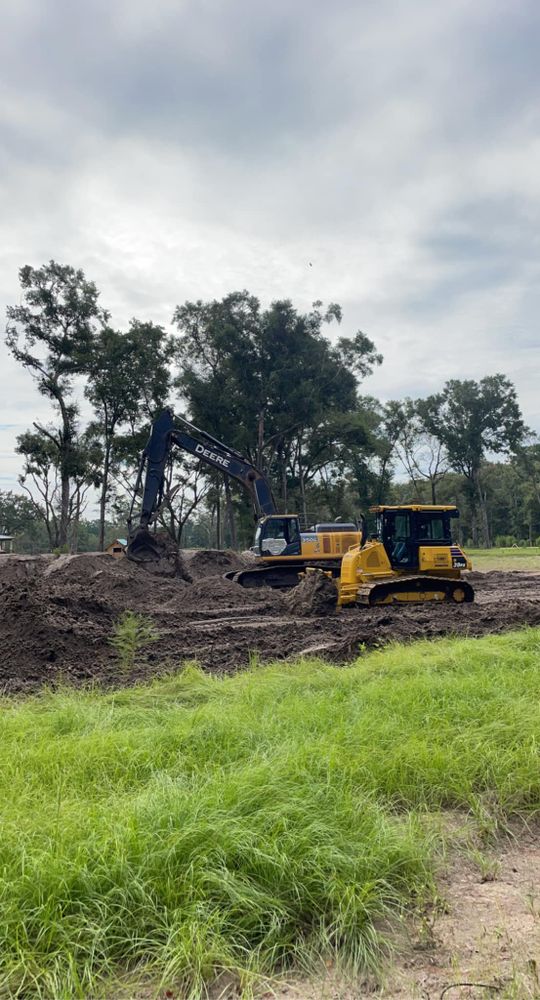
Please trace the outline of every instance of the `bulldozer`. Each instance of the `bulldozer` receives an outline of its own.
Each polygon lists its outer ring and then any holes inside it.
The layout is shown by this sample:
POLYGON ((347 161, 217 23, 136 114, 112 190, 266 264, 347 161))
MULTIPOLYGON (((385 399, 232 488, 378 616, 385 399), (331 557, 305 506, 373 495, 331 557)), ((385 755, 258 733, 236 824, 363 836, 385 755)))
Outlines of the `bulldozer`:
POLYGON ((358 604, 371 606, 385 604, 433 601, 462 603, 474 601, 474 592, 470 583, 463 578, 463 571, 472 569, 470 561, 460 547, 452 541, 451 522, 460 515, 455 505, 424 505, 415 503, 395 506, 378 505, 369 509, 376 517, 376 531, 368 539, 350 548, 342 559, 340 576, 337 582, 337 606, 344 607, 358 604))
POLYGON ((246 490, 252 501, 256 522, 255 538, 252 546, 253 564, 238 572, 224 574, 247 589, 264 585, 282 589, 296 586, 308 568, 322 569, 335 578, 339 577, 342 558, 351 545, 360 545, 365 535, 365 526, 349 522, 319 522, 303 528, 297 514, 278 512, 270 483, 265 474, 239 452, 183 418, 175 417, 167 408, 153 423, 149 439, 141 457, 128 522, 127 558, 140 563, 158 561, 162 555, 159 539, 150 529, 159 514, 165 485, 167 464, 174 459, 176 449, 184 451, 237 482, 246 490), (142 500, 138 515, 134 518, 134 508, 142 491, 142 500))

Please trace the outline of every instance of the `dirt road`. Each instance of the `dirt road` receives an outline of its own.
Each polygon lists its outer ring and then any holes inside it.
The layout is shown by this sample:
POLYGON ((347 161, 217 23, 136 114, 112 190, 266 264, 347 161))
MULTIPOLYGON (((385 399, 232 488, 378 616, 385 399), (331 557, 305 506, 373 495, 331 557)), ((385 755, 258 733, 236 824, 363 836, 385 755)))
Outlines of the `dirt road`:
POLYGON ((74 557, 2 557, 0 561, 0 689, 7 693, 30 691, 62 680, 78 684, 96 681, 108 685, 149 677, 188 660, 197 660, 207 671, 232 671, 245 665, 253 653, 263 660, 292 658, 303 653, 319 654, 335 662, 346 662, 356 657, 361 650, 394 640, 408 640, 454 634, 472 636, 501 632, 522 625, 540 625, 540 574, 518 572, 471 574, 477 602, 461 606, 433 605, 404 607, 354 608, 308 618, 292 613, 284 595, 267 589, 247 591, 217 575, 239 565, 234 553, 196 553, 184 566, 187 579, 155 577, 133 563, 103 555, 85 555, 74 557), (145 649, 144 661, 130 677, 119 679, 117 656, 109 642, 117 617, 126 609, 141 612, 150 617, 160 634, 160 641, 145 649))

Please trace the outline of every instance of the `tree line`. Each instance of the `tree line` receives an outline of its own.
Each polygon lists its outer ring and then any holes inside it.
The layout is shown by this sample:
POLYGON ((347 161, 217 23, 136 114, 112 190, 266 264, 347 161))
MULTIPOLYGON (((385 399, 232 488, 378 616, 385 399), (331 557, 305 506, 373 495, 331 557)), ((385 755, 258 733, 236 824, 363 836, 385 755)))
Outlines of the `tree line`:
MULTIPOLYGON (((350 337, 340 335, 341 306, 316 302, 308 313, 299 312, 288 299, 275 301, 267 308, 246 291, 232 293, 217 301, 185 302, 174 310, 171 333, 158 324, 133 318, 125 330, 115 328, 94 283, 80 270, 52 261, 38 269, 27 265, 20 270, 21 301, 7 308, 6 343, 11 354, 26 370, 51 408, 51 421, 37 422, 17 438, 17 452, 24 458, 19 492, 0 493, 0 531, 19 535, 29 547, 59 550, 103 549, 111 532, 123 533, 138 459, 153 418, 165 405, 238 450, 269 475, 280 509, 298 512, 306 525, 317 519, 353 519, 375 502, 457 502, 460 507, 462 540, 486 546, 500 539, 535 540, 540 531, 540 446, 524 424, 514 385, 500 372, 478 380, 451 380, 430 397, 382 402, 364 392, 364 381, 384 361, 372 340, 360 330, 350 337), (98 518, 87 515, 97 496, 98 518)), ((178 454, 168 467, 160 525, 180 544, 245 546, 253 531, 253 516, 245 496, 236 485, 189 456, 178 454)))

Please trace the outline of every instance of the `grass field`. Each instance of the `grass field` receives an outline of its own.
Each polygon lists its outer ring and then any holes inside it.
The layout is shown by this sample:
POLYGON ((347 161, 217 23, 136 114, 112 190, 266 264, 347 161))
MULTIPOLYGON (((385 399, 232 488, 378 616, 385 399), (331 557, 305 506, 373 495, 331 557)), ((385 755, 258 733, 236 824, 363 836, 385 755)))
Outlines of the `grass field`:
POLYGON ((472 559, 474 569, 481 571, 497 570, 508 571, 514 570, 523 571, 535 571, 540 572, 540 548, 534 547, 516 548, 471 549, 466 548, 467 555, 472 559))
POLYGON ((539 741, 540 629, 477 640, 444 640, 376 651, 346 669, 313 662, 265 667, 217 680, 193 668, 149 686, 108 693, 63 691, 3 705, 1 717, 0 771, 2 835, 0 842, 0 995, 51 998, 113 996, 115 977, 129 973, 195 997, 217 970, 231 969, 245 985, 258 973, 331 955, 358 968, 375 967, 382 947, 381 916, 396 917, 430 895, 439 839, 430 816, 448 808, 469 810, 487 832, 512 814, 537 812, 540 801, 539 741))

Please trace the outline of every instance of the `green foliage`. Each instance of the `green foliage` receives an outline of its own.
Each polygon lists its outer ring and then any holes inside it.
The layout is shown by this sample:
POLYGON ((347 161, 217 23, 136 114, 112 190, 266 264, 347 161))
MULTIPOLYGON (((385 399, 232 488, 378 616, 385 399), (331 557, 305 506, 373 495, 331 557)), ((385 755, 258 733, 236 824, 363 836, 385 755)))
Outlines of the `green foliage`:
POLYGON ((18 272, 23 296, 21 304, 7 307, 6 343, 14 358, 28 370, 36 382, 39 392, 52 402, 59 419, 58 426, 51 428, 34 424, 35 430, 19 437, 18 448, 26 457, 25 475, 30 475, 39 494, 44 518, 50 538, 60 545, 67 543, 71 501, 70 480, 82 476, 82 453, 77 440, 77 424, 78 408, 72 397, 74 376, 87 371, 93 336, 107 319, 107 313, 98 304, 99 295, 95 284, 86 280, 83 271, 52 261, 38 269, 27 265, 18 272), (57 473, 60 482, 58 490, 53 480, 57 473))
POLYGON ((323 331, 326 324, 341 321, 341 309, 333 303, 325 312, 317 301, 309 314, 300 314, 288 300, 275 302, 263 311, 258 300, 246 292, 229 294, 222 301, 186 303, 175 311, 174 321, 179 329, 178 356, 182 370, 177 384, 195 423, 247 454, 254 464, 269 471, 282 507, 298 508, 307 516, 309 491, 325 472, 328 497, 332 497, 331 482, 345 483, 353 456, 373 456, 377 449, 372 410, 358 396, 358 380, 367 376, 382 359, 371 340, 360 331, 352 338, 339 338, 334 345, 323 331))
POLYGON ((0 881, 3 905, 0 929, 0 993, 31 997, 116 995, 114 976, 127 970, 186 997, 196 998, 216 970, 232 970, 244 984, 257 974, 320 956, 342 960, 358 970, 375 966, 382 944, 379 929, 430 892, 435 824, 424 821, 430 810, 465 809, 492 831, 514 813, 536 814, 540 803, 538 764, 540 676, 540 631, 526 630, 512 635, 391 647, 368 655, 346 670, 311 661, 262 667, 231 677, 216 678, 191 667, 152 685, 110 693, 61 691, 3 706, 0 763, 2 826, 0 881))
POLYGON ((142 614, 127 610, 121 615, 114 628, 110 641, 116 652, 123 672, 133 669, 143 649, 148 645, 158 640, 160 636, 151 621, 142 614))
POLYGON ((32 520, 34 516, 34 506, 32 502, 29 498, 11 491, 0 491, 0 534, 16 535, 24 531, 32 520))
POLYGON ((100 525, 99 548, 104 549, 106 516, 111 496, 111 474, 118 466, 120 460, 127 454, 135 466, 140 448, 137 432, 142 424, 147 425, 164 403, 170 380, 169 362, 171 351, 171 345, 162 327, 132 319, 128 332, 122 333, 107 326, 97 333, 92 342, 87 370, 88 380, 84 393, 94 406, 95 419, 90 426, 89 433, 99 444, 101 457, 100 525), (119 441, 119 430, 127 424, 129 428, 129 438, 119 441))
POLYGON ((479 382, 472 380, 449 380, 442 392, 417 402, 416 407, 423 425, 444 447, 451 467, 464 476, 468 484, 469 500, 473 514, 480 513, 480 525, 473 524, 473 535, 478 535, 479 527, 486 547, 491 545, 491 536, 485 491, 481 470, 487 454, 508 454, 517 450, 522 444, 526 431, 513 384, 502 373, 482 378, 479 382))

